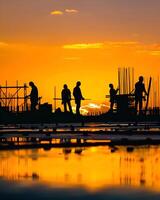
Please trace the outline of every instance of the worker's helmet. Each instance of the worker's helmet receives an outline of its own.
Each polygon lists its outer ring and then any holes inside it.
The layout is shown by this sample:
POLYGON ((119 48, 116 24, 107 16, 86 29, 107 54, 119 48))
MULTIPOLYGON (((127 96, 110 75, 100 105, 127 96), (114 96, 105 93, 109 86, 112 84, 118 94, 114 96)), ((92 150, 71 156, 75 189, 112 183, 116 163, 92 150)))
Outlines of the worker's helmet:
POLYGON ((109 85, 110 88, 113 88, 113 84, 111 82, 109 85))
POLYGON ((68 88, 67 84, 64 84, 64 89, 67 89, 68 88))
POLYGON ((143 76, 140 76, 139 79, 139 81, 143 82, 144 79, 143 76))
POLYGON ((31 80, 29 83, 29 87, 30 85, 31 87, 35 85, 34 84, 31 80))
POLYGON ((75 84, 78 86, 82 85, 81 84, 81 82, 79 81, 75 84))

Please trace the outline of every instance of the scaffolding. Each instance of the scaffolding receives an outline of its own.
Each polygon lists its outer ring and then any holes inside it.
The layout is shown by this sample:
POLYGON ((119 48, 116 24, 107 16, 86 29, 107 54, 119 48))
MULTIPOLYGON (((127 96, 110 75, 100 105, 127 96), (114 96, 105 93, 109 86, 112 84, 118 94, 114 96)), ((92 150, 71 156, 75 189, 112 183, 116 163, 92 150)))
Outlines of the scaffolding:
POLYGON ((18 81, 17 81, 15 86, 9 86, 7 80, 5 86, 1 86, 0 84, 0 108, 5 110, 6 111, 11 111, 15 112, 26 111, 28 110, 27 97, 27 88, 28 88, 26 84, 22 85, 19 85, 18 81))
MULTIPOLYGON (((135 112, 135 81, 134 72, 134 68, 126 67, 122 68, 118 68, 118 86, 119 92, 116 96, 116 108, 115 110, 120 113, 131 113, 135 112)), ((150 77, 145 84, 148 86, 148 90, 147 94, 148 94, 146 99, 144 111, 147 112, 149 104, 149 100, 151 88, 151 86, 152 78, 150 77)), ((160 97, 159 90, 159 77, 158 80, 157 89, 154 88, 156 87, 152 87, 153 88, 153 94, 151 94, 152 97, 153 95, 154 100, 154 104, 159 101, 159 95, 160 97), (158 93, 156 95, 156 93, 158 89, 158 93)), ((110 94, 105 97, 110 98, 110 94)), ((145 97, 142 98, 145 100, 145 97)))
POLYGON ((120 113, 127 112, 133 112, 135 107, 134 103, 135 99, 134 92, 134 68, 126 67, 122 68, 118 68, 118 82, 119 94, 117 96, 117 103, 116 101, 117 108, 117 112, 122 112, 120 113))

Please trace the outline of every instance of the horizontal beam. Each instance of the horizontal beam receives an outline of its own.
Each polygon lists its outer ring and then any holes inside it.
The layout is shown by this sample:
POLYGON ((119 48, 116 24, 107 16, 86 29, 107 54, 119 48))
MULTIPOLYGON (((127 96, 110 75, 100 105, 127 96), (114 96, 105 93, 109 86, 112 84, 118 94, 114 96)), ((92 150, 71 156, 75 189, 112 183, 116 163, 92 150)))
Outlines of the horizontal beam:
POLYGON ((9 100, 12 99, 10 100, 15 99, 23 99, 23 100, 27 98, 21 97, 0 97, 0 100, 4 99, 2 100, 7 99, 9 100))
POLYGON ((28 88, 28 86, 0 86, 0 89, 21 89, 28 88))
MULTIPOLYGON (((62 98, 53 98, 53 100, 62 100, 62 98)), ((92 100, 90 99, 83 99, 83 101, 86 100, 92 100)), ((75 100, 73 97, 71 100, 75 100)))

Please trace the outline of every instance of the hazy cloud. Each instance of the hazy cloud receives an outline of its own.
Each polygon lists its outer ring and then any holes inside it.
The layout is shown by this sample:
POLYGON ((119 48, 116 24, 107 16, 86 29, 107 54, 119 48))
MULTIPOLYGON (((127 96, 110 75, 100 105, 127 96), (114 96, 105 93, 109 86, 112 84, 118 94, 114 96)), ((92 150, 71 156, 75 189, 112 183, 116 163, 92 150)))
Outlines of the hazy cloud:
POLYGON ((52 15, 62 15, 66 13, 67 15, 67 13, 74 14, 78 13, 79 11, 75 9, 65 9, 64 11, 58 10, 54 10, 49 13, 52 15))
POLYGON ((139 44, 137 47, 136 53, 140 54, 144 54, 152 56, 160 56, 160 44, 139 44))
POLYGON ((7 47, 8 45, 8 44, 4 42, 0 42, 0 48, 3 47, 7 47))
POLYGON ((80 59, 80 57, 65 57, 64 60, 71 61, 81 60, 80 59))
POLYGON ((98 49, 103 48, 103 45, 105 44, 101 43, 88 43, 84 44, 86 43, 83 43, 79 44, 68 44, 63 46, 64 49, 98 49))
POLYGON ((80 12, 78 10, 74 9, 65 9, 65 12, 74 14, 80 12))
POLYGON ((108 41, 104 42, 104 47, 107 49, 113 48, 111 49, 116 48, 134 48, 138 46, 139 46, 139 42, 133 41, 108 41))
POLYGON ((152 50, 154 51, 150 51, 150 55, 156 56, 160 56, 160 50, 152 50))

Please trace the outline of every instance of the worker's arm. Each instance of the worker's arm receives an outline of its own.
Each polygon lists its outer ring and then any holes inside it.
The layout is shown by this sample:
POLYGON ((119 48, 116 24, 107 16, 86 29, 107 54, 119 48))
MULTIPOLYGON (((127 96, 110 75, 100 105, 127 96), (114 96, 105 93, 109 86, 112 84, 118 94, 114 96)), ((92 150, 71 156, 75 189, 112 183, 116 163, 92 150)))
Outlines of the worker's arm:
POLYGON ((26 99, 31 97, 29 96, 31 95, 29 95, 25 96, 26 99))
POLYGON ((119 88, 116 89, 116 95, 119 90, 119 88))

